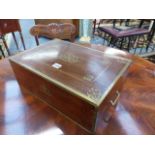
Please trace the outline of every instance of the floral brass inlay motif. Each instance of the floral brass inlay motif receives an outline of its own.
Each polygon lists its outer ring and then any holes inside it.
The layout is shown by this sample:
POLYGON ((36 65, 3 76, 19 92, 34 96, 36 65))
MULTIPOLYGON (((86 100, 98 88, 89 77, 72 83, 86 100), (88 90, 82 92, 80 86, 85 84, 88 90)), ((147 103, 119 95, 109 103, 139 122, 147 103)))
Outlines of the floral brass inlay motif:
POLYGON ((93 100, 97 101, 101 98, 101 94, 102 95, 100 90, 96 88, 91 88, 91 90, 90 88, 86 94, 87 94, 87 97, 91 98, 93 100))
POLYGON ((90 81, 90 82, 94 80, 94 76, 92 75, 87 75, 82 78, 85 80, 90 81))
POLYGON ((79 62, 79 57, 76 56, 72 54, 64 54, 66 55, 61 55, 60 54, 59 59, 64 61, 67 62, 71 63, 75 63, 79 62))

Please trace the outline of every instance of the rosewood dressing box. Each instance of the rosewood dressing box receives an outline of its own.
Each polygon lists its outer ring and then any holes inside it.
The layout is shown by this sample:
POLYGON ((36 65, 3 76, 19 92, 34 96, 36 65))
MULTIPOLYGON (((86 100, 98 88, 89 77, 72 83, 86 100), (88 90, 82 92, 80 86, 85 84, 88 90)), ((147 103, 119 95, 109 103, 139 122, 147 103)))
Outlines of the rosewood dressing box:
POLYGON ((98 123, 108 121, 110 116, 110 112, 116 107, 118 99, 120 95, 120 91, 123 84, 122 78, 130 64, 131 60, 106 53, 77 44, 72 43, 56 39, 47 43, 21 53, 11 57, 9 59, 17 79, 20 85, 27 89, 31 94, 39 98, 50 106, 64 115, 82 127, 92 132, 95 132, 95 128, 98 123))

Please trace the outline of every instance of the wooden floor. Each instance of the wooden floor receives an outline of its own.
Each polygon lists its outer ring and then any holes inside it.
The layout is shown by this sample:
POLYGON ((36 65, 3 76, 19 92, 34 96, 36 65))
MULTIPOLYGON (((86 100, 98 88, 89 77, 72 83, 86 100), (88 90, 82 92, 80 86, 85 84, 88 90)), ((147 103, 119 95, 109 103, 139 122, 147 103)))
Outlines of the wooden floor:
MULTIPOLYGON (((20 87, 17 82, 8 60, 0 60, 0 134, 50 134, 48 135, 57 134, 91 134, 82 128, 71 120, 65 117, 61 114, 57 112, 41 101, 33 96, 23 88, 20 87)), ((138 57, 129 55, 124 52, 115 49, 115 54, 123 57, 127 57, 133 59, 133 64, 129 69, 127 77, 123 87, 123 89, 119 103, 109 122, 110 123, 105 124, 104 122, 97 126, 96 134, 155 134, 155 65, 138 57)), ((102 50, 104 47, 96 45, 91 45, 92 48, 96 48, 102 50)))

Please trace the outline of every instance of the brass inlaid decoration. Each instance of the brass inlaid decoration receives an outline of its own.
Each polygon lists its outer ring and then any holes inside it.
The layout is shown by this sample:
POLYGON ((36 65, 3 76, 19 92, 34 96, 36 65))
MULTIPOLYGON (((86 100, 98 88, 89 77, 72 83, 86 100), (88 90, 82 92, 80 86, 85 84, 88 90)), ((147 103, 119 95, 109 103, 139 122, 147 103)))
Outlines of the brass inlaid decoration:
POLYGON ((49 96, 51 96, 52 95, 50 90, 44 85, 40 85, 39 88, 40 86, 40 91, 44 93, 49 96))
MULTIPOLYGON (((46 43, 45 45, 42 45, 36 49, 27 51, 28 52, 18 54, 18 55, 10 57, 9 60, 14 63, 35 74, 57 86, 72 94, 81 98, 88 102, 92 105, 98 107, 102 102, 113 87, 128 68, 132 61, 129 59, 108 55, 109 54, 102 56, 104 52, 94 49, 83 46, 77 44, 60 41, 46 43), (84 67, 88 67, 89 62, 95 62, 100 62, 96 64, 99 66, 99 74, 93 67, 93 70, 86 70, 87 72, 83 74, 84 69, 81 68, 81 72, 80 74, 80 70, 75 74, 73 69, 78 67, 76 63, 81 64, 78 66, 84 67), (111 84, 104 87, 97 88, 99 83, 104 83, 107 78, 102 78, 106 69, 109 69, 109 72, 114 71, 115 76, 111 80, 111 84), (53 73, 53 69, 45 69, 53 64, 47 64, 52 61, 54 63, 58 63, 62 65, 69 65, 62 62, 67 62, 71 64, 71 70, 64 66, 64 70, 59 69, 60 71, 59 73, 55 72, 53 73), (32 58, 32 55, 36 53, 43 55, 47 50, 47 54, 52 53, 50 57, 46 55, 44 57, 43 62, 38 59, 33 59, 36 61, 32 61, 32 59, 23 59, 27 57, 32 58), (80 79, 79 81, 75 81, 79 84, 77 88, 71 81, 64 80, 63 78, 55 78, 57 77, 52 75, 57 75, 58 73, 61 77, 62 74, 71 79, 71 80, 80 79), (118 68, 117 72, 113 70, 111 65, 115 65, 115 61, 118 68), (65 46, 68 48, 64 51, 65 46), (56 50, 56 45, 59 47, 56 50), (55 53, 53 57, 53 52, 55 53), (123 61, 118 61, 121 59, 123 61), (77 73, 79 75, 76 77, 77 73), (80 86, 80 82, 81 84, 83 86, 80 86), (76 47, 76 51, 74 51, 75 49, 76 47), (90 50, 90 52, 87 51, 90 50), (93 60, 94 57, 94 61, 93 60)), ((45 94, 52 96, 52 90, 48 90, 48 87, 44 86, 38 86, 39 91, 41 91, 45 94)))
POLYGON ((86 92, 87 97, 95 101, 98 101, 101 97, 102 95, 100 90, 96 88, 92 88, 90 89, 89 89, 87 93, 86 92))
POLYGON ((95 79, 93 75, 87 75, 83 77, 83 79, 91 82, 92 81, 95 79))
POLYGON ((69 63, 75 63, 79 62, 79 57, 76 56, 72 54, 64 54, 63 56, 63 54, 59 56, 58 59, 62 60, 69 63))

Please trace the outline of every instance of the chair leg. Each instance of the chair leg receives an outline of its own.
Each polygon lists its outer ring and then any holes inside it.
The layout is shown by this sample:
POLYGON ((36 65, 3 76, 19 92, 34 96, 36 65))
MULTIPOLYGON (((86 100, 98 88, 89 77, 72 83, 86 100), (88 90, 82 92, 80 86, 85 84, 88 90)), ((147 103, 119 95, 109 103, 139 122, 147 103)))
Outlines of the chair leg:
POLYGON ((121 50, 123 45, 124 40, 124 36, 121 41, 120 48, 121 50))
POLYGON ((125 26, 129 26, 130 19, 127 19, 125 23, 125 26))
POLYGON ((134 49, 134 53, 135 55, 138 47, 140 36, 138 36, 135 42, 134 46, 135 50, 134 49))
POLYGON ((113 37, 111 37, 109 42, 108 46, 110 46, 113 40, 113 37))
POLYGON ((19 48, 16 37, 14 32, 12 32, 13 37, 17 48, 19 51, 19 48))
POLYGON ((148 35, 148 43, 146 47, 146 51, 148 51, 148 49, 153 39, 154 33, 154 32, 150 35, 148 35))
POLYGON ((35 36, 36 45, 38 46, 39 45, 39 41, 38 36, 35 36))
POLYGON ((94 23, 93 30, 93 38, 95 33, 96 27, 96 20, 95 18, 93 25, 94 23))
POLYGON ((130 44, 131 38, 130 37, 128 38, 129 40, 127 48, 128 52, 130 51, 130 44))
MULTIPOLYGON (((143 39, 142 43, 140 47, 140 51, 139 54, 141 54, 143 50, 143 48, 145 48, 144 44, 145 46, 145 36, 141 36, 143 37, 143 39)), ((139 38, 141 37, 140 35, 139 38)))
POLYGON ((4 58, 5 56, 4 51, 3 50, 1 46, 0 45, 0 50, 3 56, 4 58))
POLYGON ((152 48, 153 52, 155 49, 155 45, 153 45, 153 50, 152 48))
POLYGON ((8 47, 5 39, 3 35, 2 38, 2 40, 5 47, 7 51, 9 56, 11 55, 8 47))
POLYGON ((23 36, 21 32, 19 32, 20 36, 24 49, 25 51, 26 49, 24 41, 23 36))
POLYGON ((117 47, 117 44, 116 44, 118 40, 119 39, 113 38, 113 42, 112 43, 113 47, 117 47))
POLYGON ((150 45, 150 43, 149 41, 146 47, 146 52, 147 52, 150 45))
POLYGON ((106 36, 105 38, 106 34, 104 32, 103 41, 103 45, 105 44, 105 40, 106 36))

